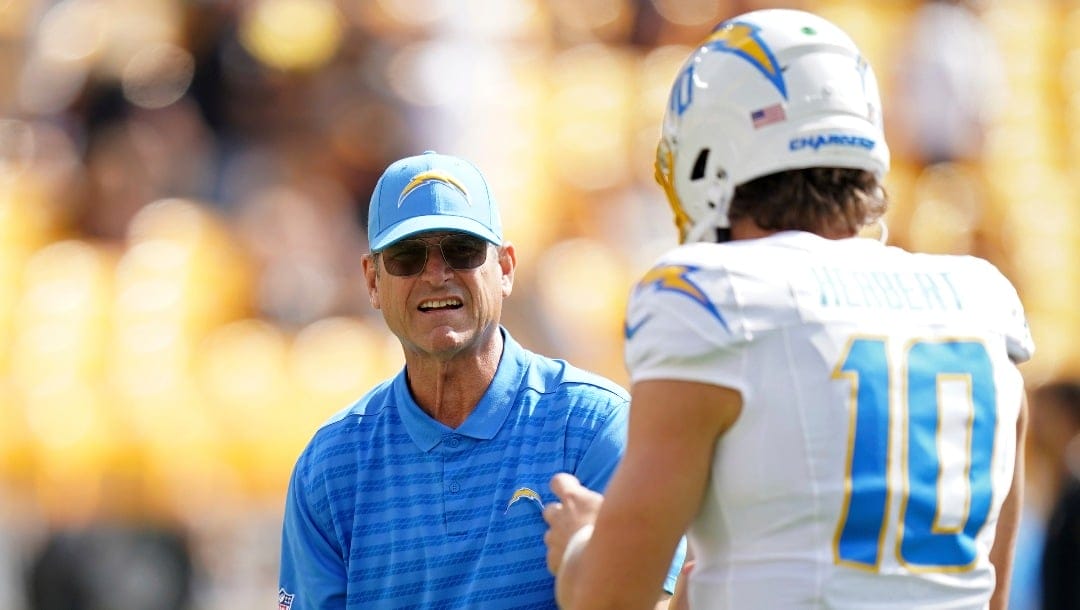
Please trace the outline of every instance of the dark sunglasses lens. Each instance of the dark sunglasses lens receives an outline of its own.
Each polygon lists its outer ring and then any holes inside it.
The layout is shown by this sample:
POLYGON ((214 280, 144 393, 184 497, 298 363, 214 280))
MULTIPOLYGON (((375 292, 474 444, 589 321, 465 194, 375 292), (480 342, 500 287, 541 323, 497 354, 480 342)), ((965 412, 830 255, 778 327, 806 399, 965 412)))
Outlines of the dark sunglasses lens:
POLYGON ((391 275, 400 276, 410 276, 421 272, 426 264, 428 246, 425 242, 417 241, 404 241, 384 249, 383 256, 385 268, 391 275))
POLYGON ((385 249, 382 255, 387 272, 396 276, 411 276, 422 272, 426 264, 429 247, 440 247, 445 263, 451 268, 461 270, 477 268, 485 262, 488 250, 486 241, 468 236, 451 235, 434 244, 421 240, 405 240, 385 249))
POLYGON ((443 239, 441 243, 442 254, 447 264, 454 269, 472 269, 480 266, 485 262, 487 255, 487 242, 476 238, 465 236, 450 236, 443 239))

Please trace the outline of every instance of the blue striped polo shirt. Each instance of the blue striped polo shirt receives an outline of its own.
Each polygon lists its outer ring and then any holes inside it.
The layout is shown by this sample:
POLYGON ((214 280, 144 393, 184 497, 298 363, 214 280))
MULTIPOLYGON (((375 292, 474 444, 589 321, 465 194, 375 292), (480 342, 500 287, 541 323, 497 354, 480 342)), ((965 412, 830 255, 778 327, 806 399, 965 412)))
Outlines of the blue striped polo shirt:
POLYGON ((388 608, 555 608, 553 579, 546 569, 542 506, 555 499, 547 484, 560 470, 573 473, 592 489, 603 490, 621 457, 626 436, 628 394, 614 382, 524 349, 503 329, 504 349, 495 377, 474 412, 456 430, 441 424, 422 411, 409 392, 404 370, 322 425, 298 459, 289 487, 283 529, 279 598, 280 610, 388 608))

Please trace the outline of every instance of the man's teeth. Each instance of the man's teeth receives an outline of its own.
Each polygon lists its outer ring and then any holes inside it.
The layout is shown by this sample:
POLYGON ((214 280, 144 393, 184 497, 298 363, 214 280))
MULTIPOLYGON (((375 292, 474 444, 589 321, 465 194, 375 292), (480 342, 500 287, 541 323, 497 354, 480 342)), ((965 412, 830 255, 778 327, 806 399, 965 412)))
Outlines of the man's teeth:
POLYGON ((437 300, 427 301, 420 305, 420 309, 431 309, 460 306, 462 302, 458 299, 441 299, 437 300))

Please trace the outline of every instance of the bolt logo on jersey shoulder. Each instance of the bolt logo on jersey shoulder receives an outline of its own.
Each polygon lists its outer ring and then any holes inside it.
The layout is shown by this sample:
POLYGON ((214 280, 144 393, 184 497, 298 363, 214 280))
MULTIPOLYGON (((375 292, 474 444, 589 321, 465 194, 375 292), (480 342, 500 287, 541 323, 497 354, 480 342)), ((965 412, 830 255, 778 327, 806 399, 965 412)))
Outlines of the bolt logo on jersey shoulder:
POLYGON ((535 491, 527 487, 521 487, 514 492, 505 509, 504 514, 508 512, 512 506, 520 500, 525 499, 536 503, 542 511, 544 507, 544 505, 539 494, 535 491))
POLYGON ((689 274, 699 270, 698 267, 686 265, 661 265, 650 270, 638 283, 635 292, 653 287, 661 291, 671 291, 689 298, 701 306, 720 322, 724 329, 730 331, 724 317, 699 287, 689 278, 689 274))
POLYGON ((442 183, 461 192, 467 202, 471 207, 471 201, 467 190, 463 184, 449 173, 433 170, 420 173, 413 177, 409 182, 402 190, 397 202, 397 207, 401 207, 409 194, 416 189, 425 184, 433 181, 442 183))
POLYGON ((755 25, 741 22, 727 22, 718 26, 702 44, 711 50, 731 53, 747 61, 765 76, 778 90, 785 100, 788 96, 782 70, 770 48, 759 35, 760 27, 755 25))

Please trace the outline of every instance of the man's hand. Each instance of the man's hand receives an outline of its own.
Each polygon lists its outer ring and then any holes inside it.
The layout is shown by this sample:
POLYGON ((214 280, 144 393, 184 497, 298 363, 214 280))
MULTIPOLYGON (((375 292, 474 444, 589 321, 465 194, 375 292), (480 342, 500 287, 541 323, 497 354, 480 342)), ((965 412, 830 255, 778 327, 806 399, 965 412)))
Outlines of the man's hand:
POLYGON ((547 548, 547 563, 549 570, 553 575, 557 575, 570 537, 582 527, 593 524, 603 502, 603 496, 581 485, 577 478, 567 473, 560 473, 551 478, 550 487, 560 501, 547 504, 543 512, 543 517, 549 528, 544 537, 547 548))

